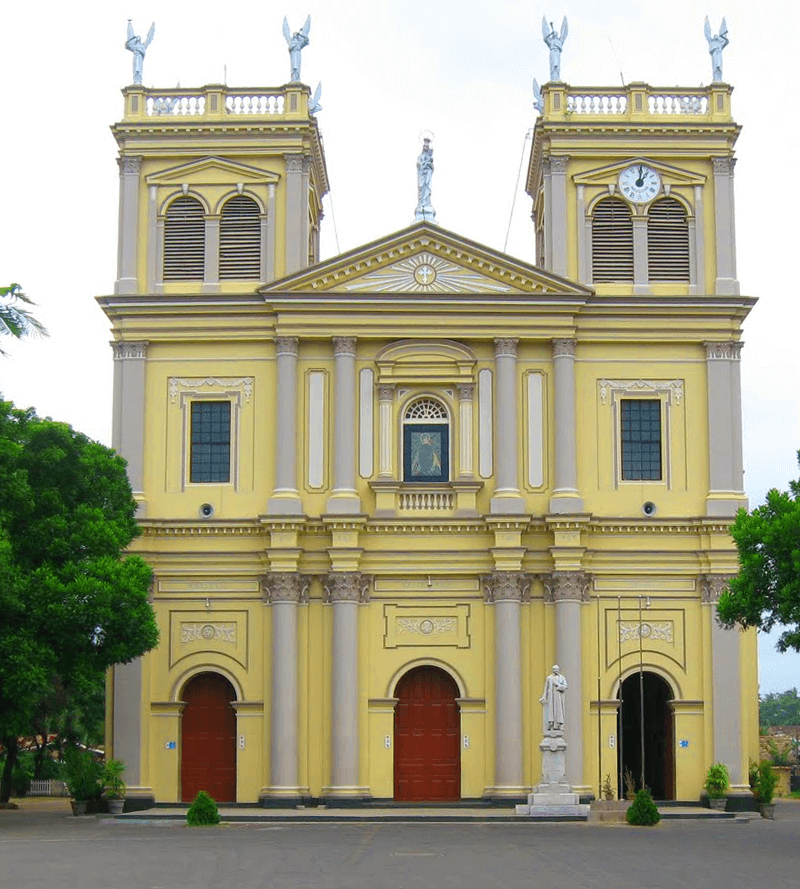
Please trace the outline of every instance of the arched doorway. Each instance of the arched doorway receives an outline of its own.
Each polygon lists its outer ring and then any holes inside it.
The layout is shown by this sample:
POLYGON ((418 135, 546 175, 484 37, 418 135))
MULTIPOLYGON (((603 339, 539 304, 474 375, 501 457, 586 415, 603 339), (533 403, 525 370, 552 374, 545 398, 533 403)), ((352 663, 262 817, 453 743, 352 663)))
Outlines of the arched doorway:
POLYGON ((421 666, 411 670, 402 677, 396 687, 395 695, 398 699, 395 709, 394 724, 394 799, 401 801, 421 801, 442 802, 459 800, 461 788, 460 773, 460 709, 456 700, 459 696, 459 690, 453 678, 443 670, 433 666, 421 666))
POLYGON ((623 681, 621 688, 621 702, 618 718, 620 798, 624 798, 625 789, 624 776, 626 770, 630 771, 637 790, 642 786, 642 745, 644 749, 644 782, 655 799, 674 799, 675 778, 674 771, 674 719, 669 703, 674 697, 668 682, 656 674, 646 671, 641 674, 635 673, 623 681))
POLYGON ((183 802, 191 802, 201 789, 217 801, 233 803, 236 799, 236 715, 231 703, 237 696, 230 682, 219 674, 208 672, 194 676, 186 685, 183 692, 184 707, 181 726, 181 793, 183 802))

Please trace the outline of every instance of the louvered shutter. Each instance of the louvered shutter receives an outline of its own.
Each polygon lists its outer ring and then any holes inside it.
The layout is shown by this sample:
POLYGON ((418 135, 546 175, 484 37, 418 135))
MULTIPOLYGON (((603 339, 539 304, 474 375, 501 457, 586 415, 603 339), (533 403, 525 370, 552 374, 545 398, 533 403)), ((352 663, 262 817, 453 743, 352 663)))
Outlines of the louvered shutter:
POLYGON ((205 218, 202 204, 195 198, 184 196, 172 201, 167 210, 164 229, 163 280, 204 280, 205 241, 205 218))
POLYGON ((610 198, 602 200, 595 205, 592 217, 592 274, 594 283, 613 282, 634 282, 633 234, 633 224, 630 210, 626 203, 618 199, 610 198))
POLYGON ((669 281, 690 282, 689 238, 687 214, 682 204, 673 198, 666 198, 653 203, 648 214, 648 276, 650 281, 669 281))
POLYGON ((259 279, 261 275, 261 225, 259 205, 251 198, 241 195, 230 199, 223 206, 220 221, 220 279, 259 279))

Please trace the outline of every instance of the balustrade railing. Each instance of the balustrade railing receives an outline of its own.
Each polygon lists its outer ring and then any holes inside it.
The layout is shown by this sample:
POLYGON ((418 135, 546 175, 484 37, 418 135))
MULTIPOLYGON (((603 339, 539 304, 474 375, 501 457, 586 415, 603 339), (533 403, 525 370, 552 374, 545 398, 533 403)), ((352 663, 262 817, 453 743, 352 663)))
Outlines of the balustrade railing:
POLYGON ((606 117, 686 116, 712 118, 716 120, 730 120, 730 87, 724 84, 713 84, 707 87, 677 89, 673 87, 652 87, 646 84, 636 83, 621 87, 575 87, 564 84, 547 84, 542 90, 545 103, 544 119, 563 119, 572 115, 606 117))
POLYGON ((407 511, 433 511, 452 510, 455 505, 455 497, 454 492, 429 490, 416 490, 410 489, 398 491, 398 505, 400 510, 407 511))
POLYGON ((232 88, 215 85, 198 89, 188 89, 177 87, 173 89, 151 89, 140 87, 130 87, 126 89, 126 120, 152 117, 175 118, 218 118, 233 115, 239 117, 308 116, 308 87, 293 84, 279 89, 252 89, 232 88))

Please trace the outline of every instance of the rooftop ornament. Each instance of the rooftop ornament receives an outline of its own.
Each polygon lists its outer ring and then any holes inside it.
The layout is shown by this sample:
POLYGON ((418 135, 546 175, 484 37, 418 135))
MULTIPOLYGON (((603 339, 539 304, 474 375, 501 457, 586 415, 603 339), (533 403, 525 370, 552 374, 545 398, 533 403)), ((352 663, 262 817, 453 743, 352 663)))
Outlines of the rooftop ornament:
POLYGON ((153 39, 155 26, 153 22, 144 41, 134 33, 132 20, 128 18, 127 25, 127 39, 124 47, 129 51, 133 53, 133 84, 142 85, 142 81, 143 65, 146 52, 153 39))
POLYGON ((563 17, 560 33, 556 32, 552 22, 548 23, 545 16, 542 17, 542 26, 543 38, 550 51, 549 57, 550 69, 550 81, 561 81, 560 73, 561 55, 562 49, 568 35, 568 25, 566 16, 563 17))
POLYGON ((418 200, 415 215, 415 221, 421 221, 436 222, 436 213, 431 203, 431 184, 434 167, 433 160, 433 149, 432 144, 433 134, 429 132, 420 133, 422 140, 422 150, 417 159, 417 172, 418 200))
POLYGON ((309 36, 311 24, 311 18, 309 14, 303 26, 299 31, 292 34, 286 16, 283 21, 283 34, 288 46, 290 58, 291 71, 290 82, 300 82, 301 58, 302 50, 310 44, 309 36))
POLYGON ((704 33, 707 41, 712 62, 712 82, 723 82, 722 65, 722 52, 729 43, 728 35, 728 31, 725 18, 722 19, 720 26, 719 33, 713 35, 709 20, 706 15, 704 25, 704 33))

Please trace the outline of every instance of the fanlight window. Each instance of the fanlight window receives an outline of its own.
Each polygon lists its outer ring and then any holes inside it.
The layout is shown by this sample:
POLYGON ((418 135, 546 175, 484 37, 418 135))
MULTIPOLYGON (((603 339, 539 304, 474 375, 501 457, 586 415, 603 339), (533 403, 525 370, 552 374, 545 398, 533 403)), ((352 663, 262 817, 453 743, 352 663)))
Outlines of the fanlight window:
POLYGON ((650 208, 648 214, 648 276, 650 281, 667 281, 690 282, 689 232, 687 214, 683 205, 673 198, 666 198, 655 202, 650 208))
POLYGON ((259 205, 251 197, 240 195, 227 200, 222 209, 220 219, 220 231, 219 274, 220 280, 241 279, 259 279, 261 275, 261 222, 259 205))
POLYGON ((173 201, 167 209, 164 227, 163 280, 203 280, 205 268, 205 221, 203 205, 195 197, 183 196, 173 201))
POLYGON ((414 483, 441 483, 449 480, 449 416, 444 405, 434 399, 424 398, 412 402, 406 410, 403 421, 403 451, 404 481, 414 483))
POLYGON ((594 283, 615 282, 634 282, 634 272, 633 222, 629 206, 622 200, 614 198, 600 200, 595 206, 592 217, 592 274, 594 283))

